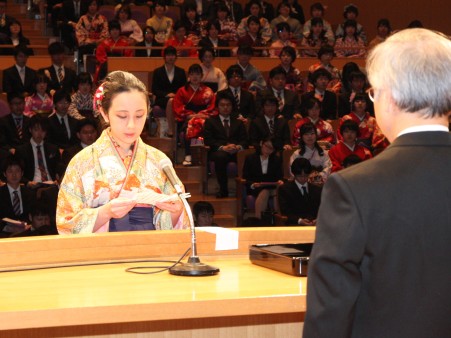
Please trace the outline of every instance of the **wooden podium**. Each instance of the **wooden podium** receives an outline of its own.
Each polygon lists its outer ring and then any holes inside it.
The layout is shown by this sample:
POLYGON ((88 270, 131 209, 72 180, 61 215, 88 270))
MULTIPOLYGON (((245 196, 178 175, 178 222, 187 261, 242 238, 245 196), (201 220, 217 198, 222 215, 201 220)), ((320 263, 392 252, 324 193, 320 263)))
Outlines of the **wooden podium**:
POLYGON ((168 265, 167 263, 131 262, 126 260, 177 260, 190 245, 190 231, 138 232, 8 239, 0 240, 0 287, 0 337, 47 337, 228 337, 300 337, 305 310, 306 278, 292 276, 254 265, 248 259, 248 249, 250 244, 313 242, 315 229, 311 227, 272 227, 268 228, 239 228, 239 246, 237 250, 215 251, 216 235, 197 230, 198 252, 202 262, 219 267, 221 272, 216 276, 202 277, 185 277, 171 275, 167 272, 141 275, 125 272, 128 267, 159 265, 168 265), (53 267, 48 269, 35 269, 41 267, 53 267))

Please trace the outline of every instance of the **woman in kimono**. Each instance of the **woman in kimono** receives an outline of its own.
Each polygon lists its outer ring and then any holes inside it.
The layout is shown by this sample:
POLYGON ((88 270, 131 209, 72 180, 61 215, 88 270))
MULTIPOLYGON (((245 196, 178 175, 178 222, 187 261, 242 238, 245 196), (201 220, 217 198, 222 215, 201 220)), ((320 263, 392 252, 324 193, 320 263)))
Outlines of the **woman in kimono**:
POLYGON ((48 92, 48 86, 49 80, 43 71, 39 71, 34 81, 35 91, 32 95, 25 98, 25 104, 24 115, 30 117, 31 117, 37 114, 42 114, 41 116, 48 117, 53 111, 53 100, 51 96, 48 92))
MULTIPOLYGON (((184 229, 188 227, 187 217, 173 187, 159 168, 160 161, 169 159, 162 152, 146 144, 141 140, 140 135, 145 125, 149 104, 148 94, 144 84, 133 75, 122 71, 116 71, 109 74, 94 95, 95 104, 109 126, 95 143, 76 154, 69 164, 60 187, 57 206, 56 223, 60 234, 87 233, 113 231, 184 229)), ((181 181, 177 178, 181 187, 181 181)))

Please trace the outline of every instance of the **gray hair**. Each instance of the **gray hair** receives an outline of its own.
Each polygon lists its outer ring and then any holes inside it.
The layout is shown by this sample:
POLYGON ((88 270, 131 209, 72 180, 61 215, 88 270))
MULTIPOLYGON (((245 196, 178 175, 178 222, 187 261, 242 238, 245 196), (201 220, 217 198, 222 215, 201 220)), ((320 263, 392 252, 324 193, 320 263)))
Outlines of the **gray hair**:
POLYGON ((393 35, 373 49, 368 58, 366 67, 369 80, 377 95, 378 90, 388 90, 397 106, 404 111, 413 113, 421 111, 425 118, 446 115, 451 109, 451 40, 441 33, 421 28, 403 30, 393 35))

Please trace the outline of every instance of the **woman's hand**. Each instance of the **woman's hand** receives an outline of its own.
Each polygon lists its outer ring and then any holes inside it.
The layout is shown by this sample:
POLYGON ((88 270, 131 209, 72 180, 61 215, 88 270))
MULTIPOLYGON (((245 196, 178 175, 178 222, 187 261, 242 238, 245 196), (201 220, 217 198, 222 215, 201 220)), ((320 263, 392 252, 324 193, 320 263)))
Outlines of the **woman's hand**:
POLYGON ((107 208, 106 208, 110 216, 110 218, 121 218, 127 214, 137 203, 136 200, 129 199, 127 198, 123 198, 119 197, 119 198, 114 199, 109 202, 106 204, 107 208))
POLYGON ((171 212, 178 212, 183 209, 181 208, 183 207, 182 202, 178 200, 178 201, 159 202, 156 202, 155 206, 160 209, 171 212))

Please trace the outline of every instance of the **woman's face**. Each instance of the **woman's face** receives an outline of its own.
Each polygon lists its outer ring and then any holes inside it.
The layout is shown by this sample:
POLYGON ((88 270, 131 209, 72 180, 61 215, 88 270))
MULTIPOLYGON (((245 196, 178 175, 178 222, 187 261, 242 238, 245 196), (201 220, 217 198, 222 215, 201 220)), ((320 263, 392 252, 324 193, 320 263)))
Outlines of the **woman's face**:
POLYGON ((346 35, 348 36, 352 36, 354 35, 356 31, 355 27, 351 26, 347 26, 345 30, 346 35))
POLYGON ((226 11, 218 10, 217 13, 217 18, 221 21, 225 20, 227 16, 227 12, 226 11))
POLYGON ((317 25, 312 26, 312 31, 315 36, 316 36, 320 35, 323 29, 323 25, 319 24, 315 24, 317 25))
POLYGON ((285 17, 288 17, 290 13, 290 8, 288 6, 282 5, 279 10, 279 14, 285 17))
POLYGON ((257 4, 253 4, 250 8, 250 14, 254 16, 259 17, 260 9, 260 8, 257 4))
POLYGON ((88 83, 80 83, 78 87, 79 92, 85 95, 91 92, 92 88, 92 86, 88 83))
POLYGON ((359 100, 361 99, 354 101, 353 105, 354 107, 354 111, 355 113, 360 115, 365 113, 366 111, 366 101, 364 100, 359 100))
POLYGON ((317 138, 316 133, 315 131, 311 131, 307 132, 302 135, 302 139, 304 143, 307 147, 313 148, 317 138))
POLYGON ((186 13, 187 18, 192 21, 194 21, 196 17, 196 11, 190 9, 190 11, 189 9, 186 13))
POLYGON ((321 63, 325 64, 326 65, 330 64, 330 62, 331 62, 333 58, 333 54, 331 53, 325 53, 321 55, 320 59, 321 63))
POLYGON ((261 154, 264 156, 268 156, 272 154, 274 150, 274 149, 273 145, 271 141, 267 141, 261 144, 261 154))
POLYGON ((148 107, 145 94, 136 90, 132 90, 127 92, 123 92, 115 95, 111 101, 111 105, 108 112, 106 113, 101 109, 101 113, 105 120, 110 123, 111 134, 115 141, 124 149, 129 148, 139 137, 145 125, 146 121, 148 107))
POLYGON ((88 10, 89 14, 93 15, 97 12, 98 8, 97 2, 91 2, 89 5, 88 10))
POLYGON ((315 121, 319 118, 320 114, 320 107, 318 103, 315 103, 314 106, 307 111, 308 115, 311 119, 315 121))
POLYGON ((357 135, 355 131, 349 129, 345 129, 342 134, 343 138, 343 142, 349 145, 353 145, 354 144, 357 137, 357 135))
POLYGON ((37 93, 38 93, 42 95, 46 92, 47 88, 47 83, 45 82, 40 82, 36 84, 36 89, 37 93))
POLYGON ((208 67, 211 66, 212 62, 213 62, 214 58, 213 54, 209 51, 208 51, 204 53, 202 60, 203 64, 208 67))
POLYGON ((213 39, 217 39, 218 37, 219 32, 215 26, 213 25, 212 24, 208 32, 209 36, 213 39))
POLYGON ((260 25, 255 22, 250 22, 249 25, 249 32, 253 33, 255 35, 259 32, 260 26, 260 25))
POLYGON ((16 35, 20 33, 21 29, 20 25, 16 23, 12 23, 10 27, 10 31, 12 35, 16 35))
POLYGON ((182 40, 183 40, 186 34, 186 29, 183 27, 181 27, 175 31, 175 35, 176 39, 181 41, 182 40))
POLYGON ((190 83, 195 86, 198 86, 201 82, 202 77, 203 75, 199 73, 194 73, 194 72, 189 74, 190 83))
POLYGON ((121 21, 125 21, 129 19, 128 15, 126 11, 121 10, 119 13, 119 20, 121 21))
POLYGON ((388 27, 383 25, 381 25, 377 28, 378 34, 378 35, 385 38, 388 35, 389 31, 388 27))

